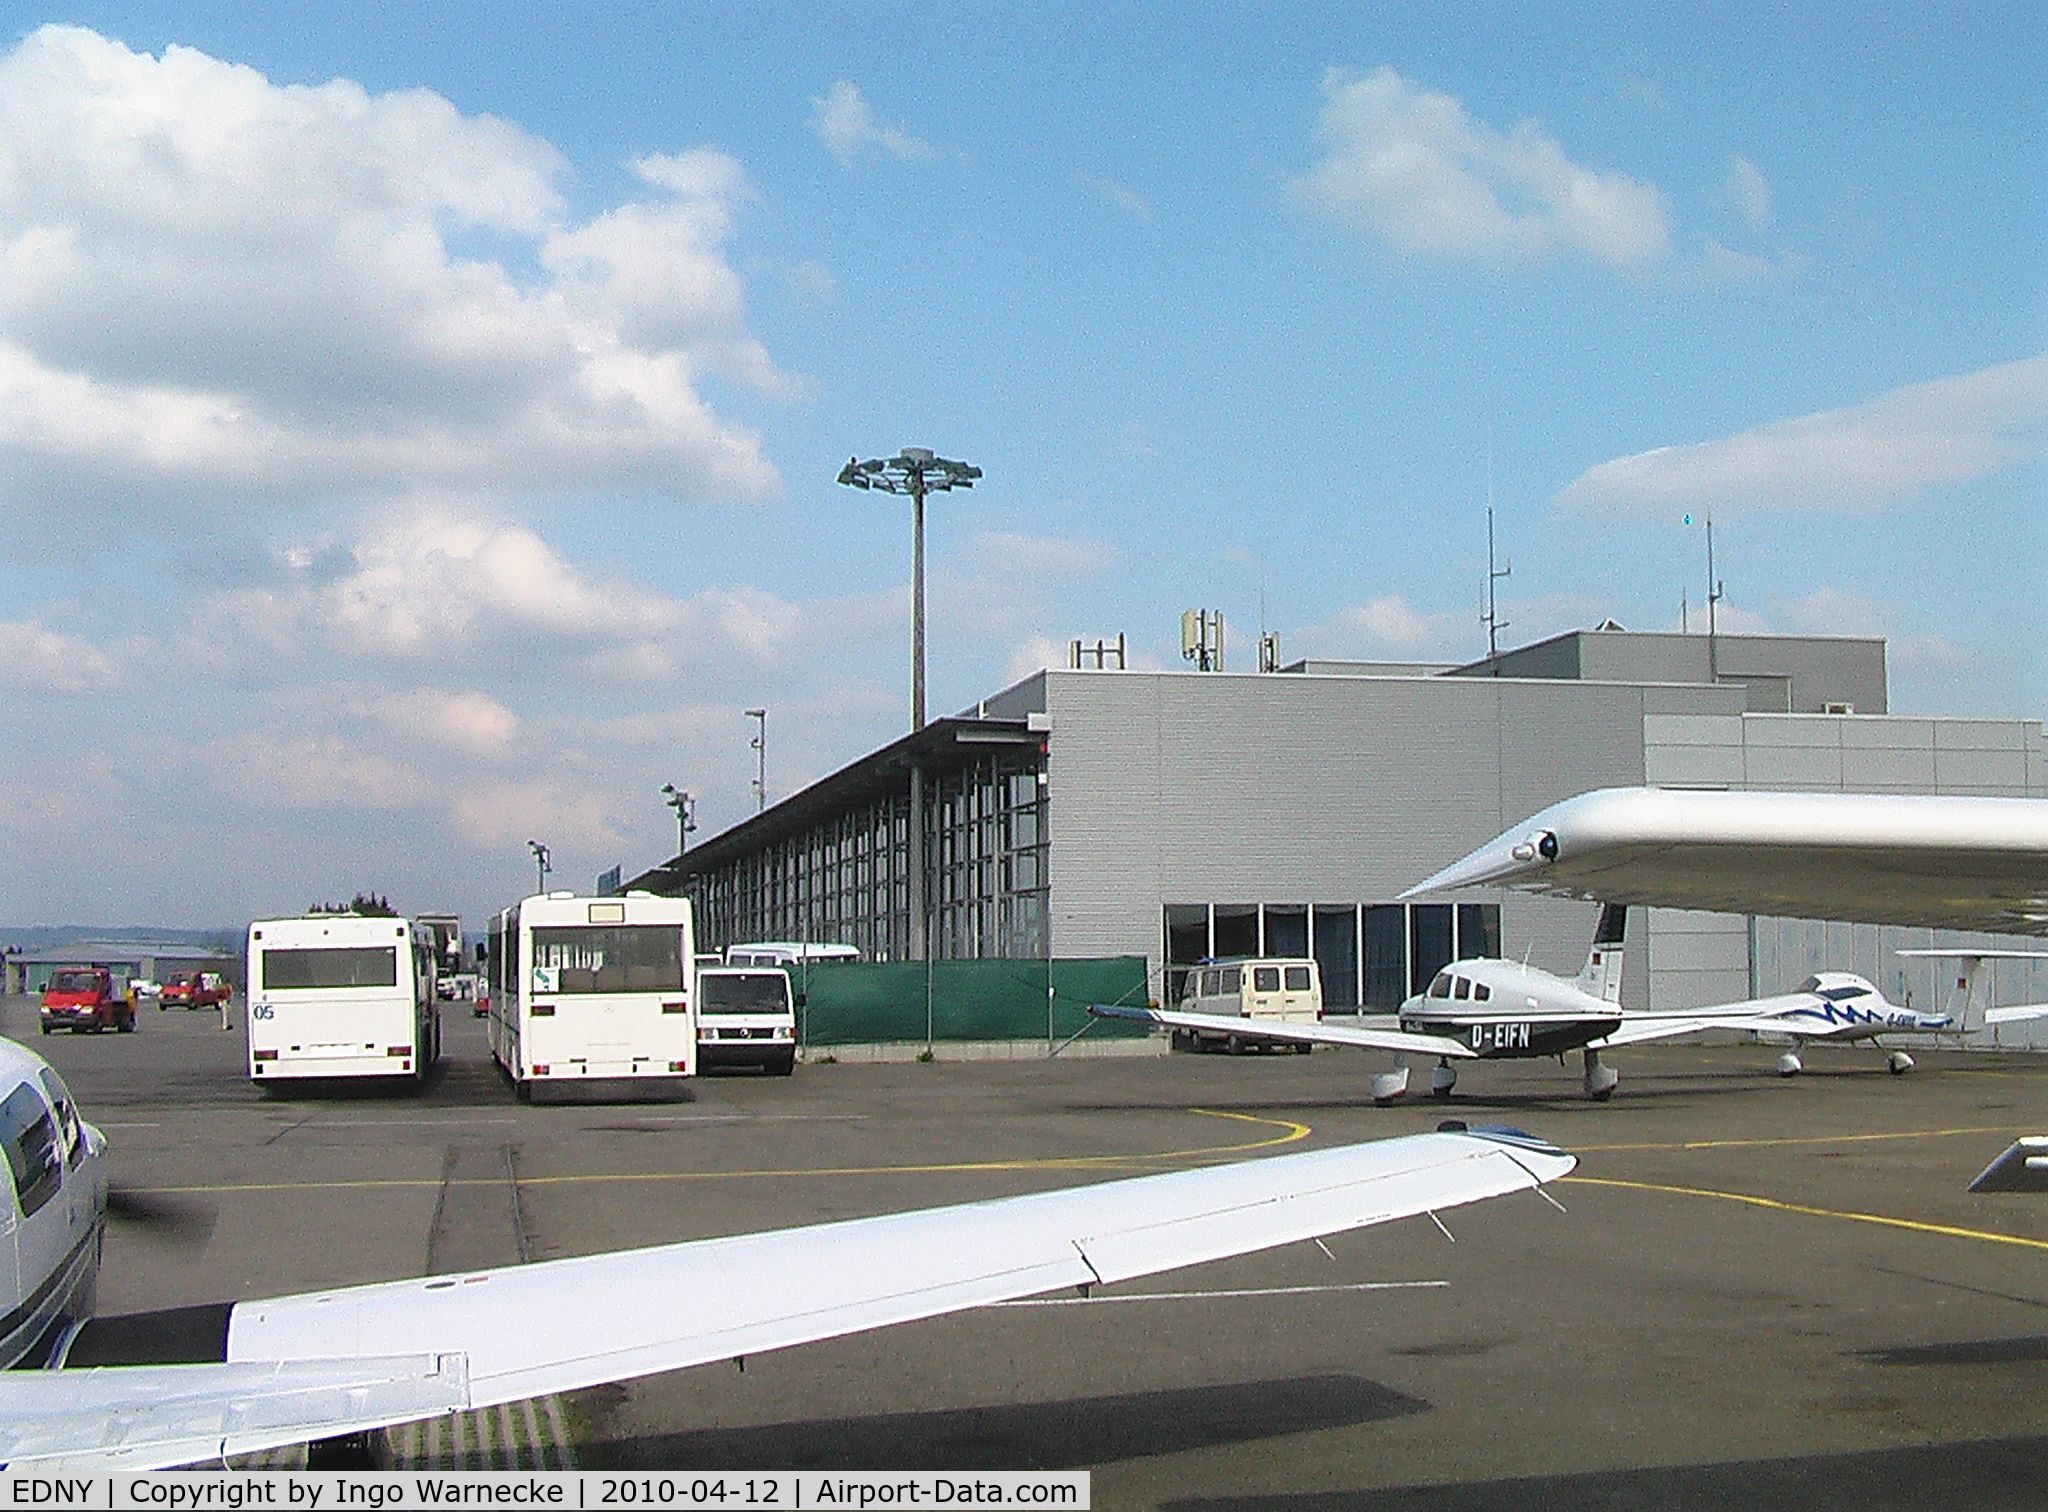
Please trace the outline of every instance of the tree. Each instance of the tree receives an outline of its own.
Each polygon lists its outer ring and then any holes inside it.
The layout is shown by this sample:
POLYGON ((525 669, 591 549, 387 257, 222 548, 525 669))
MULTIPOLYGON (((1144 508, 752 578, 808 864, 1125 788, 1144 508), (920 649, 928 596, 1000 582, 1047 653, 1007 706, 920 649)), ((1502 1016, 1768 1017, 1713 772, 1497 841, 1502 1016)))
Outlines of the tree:
POLYGON ((346 905, 317 903, 308 908, 309 915, 331 914, 336 915, 349 914, 370 917, 398 917, 397 912, 384 895, 359 892, 346 905))

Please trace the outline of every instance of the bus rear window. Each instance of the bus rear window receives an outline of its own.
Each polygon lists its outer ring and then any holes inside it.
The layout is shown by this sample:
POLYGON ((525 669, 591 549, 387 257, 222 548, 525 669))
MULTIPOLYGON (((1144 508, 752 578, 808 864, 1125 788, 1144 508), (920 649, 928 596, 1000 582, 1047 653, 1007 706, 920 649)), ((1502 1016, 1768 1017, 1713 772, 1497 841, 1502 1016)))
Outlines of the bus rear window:
POLYGON ((780 970, 739 976, 701 975, 698 980, 698 1010, 701 1015, 728 1013, 786 1013, 792 1011, 787 977, 780 970))
POLYGON ((261 978, 265 989, 321 989, 367 987, 392 987, 397 985, 397 952, 394 946, 367 947, 267 948, 261 952, 261 978))
POLYGON ((631 926, 537 927, 532 930, 533 990, 566 995, 635 992, 673 992, 686 986, 681 930, 676 924, 631 926))

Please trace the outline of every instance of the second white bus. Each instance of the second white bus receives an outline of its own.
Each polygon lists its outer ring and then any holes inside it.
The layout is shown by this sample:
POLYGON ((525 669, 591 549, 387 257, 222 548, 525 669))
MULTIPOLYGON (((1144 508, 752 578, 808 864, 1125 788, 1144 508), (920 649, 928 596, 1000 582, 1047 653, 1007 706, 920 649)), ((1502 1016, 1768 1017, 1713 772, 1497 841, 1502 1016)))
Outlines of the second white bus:
POLYGON ((441 1056, 441 1024, 435 992, 436 958, 431 932, 405 919, 350 914, 253 921, 248 936, 247 1048, 250 1079, 266 1086, 289 1080, 380 1078, 419 1085, 441 1056))
POLYGON ((512 1081, 521 1100, 557 1101, 679 1096, 697 1069, 697 1018, 691 980, 695 944, 691 903, 641 892, 601 898, 559 892, 529 897, 492 920, 487 948, 489 1041, 493 1058, 512 1081))

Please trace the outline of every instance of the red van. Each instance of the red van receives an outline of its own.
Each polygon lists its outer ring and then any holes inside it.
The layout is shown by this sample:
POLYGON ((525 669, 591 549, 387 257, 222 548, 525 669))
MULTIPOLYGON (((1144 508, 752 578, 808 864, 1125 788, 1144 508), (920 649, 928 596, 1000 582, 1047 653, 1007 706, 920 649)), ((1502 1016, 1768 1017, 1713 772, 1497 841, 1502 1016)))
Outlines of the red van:
POLYGON ((111 972, 103 968, 63 968, 52 973, 43 993, 40 1010, 40 1029, 45 1036, 60 1027, 97 1032, 111 1027, 120 1032, 132 1032, 136 1026, 135 1008, 125 995, 116 991, 111 972))

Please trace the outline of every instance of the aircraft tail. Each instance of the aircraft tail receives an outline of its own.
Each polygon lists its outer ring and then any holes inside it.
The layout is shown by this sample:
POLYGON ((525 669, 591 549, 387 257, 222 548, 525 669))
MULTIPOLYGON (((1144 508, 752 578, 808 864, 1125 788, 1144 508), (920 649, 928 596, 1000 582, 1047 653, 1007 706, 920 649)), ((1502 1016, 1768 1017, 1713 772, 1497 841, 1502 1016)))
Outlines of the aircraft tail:
POLYGON ((1626 905, 1604 904, 1602 908, 1586 963, 1576 982, 1578 987, 1592 996, 1617 1004, 1621 995, 1624 939, 1627 911, 1626 905))
POLYGON ((1927 957, 1957 960, 1958 966, 1943 1009, 1950 1019, 1949 1032, 1968 1034, 1984 1028, 1987 1024, 2044 1016, 2037 1005, 1991 1010, 1992 974, 1990 963, 1997 959, 2038 960, 2048 956, 2048 952, 1998 949, 1981 951, 1922 949, 1897 951, 1900 957, 1927 957))

